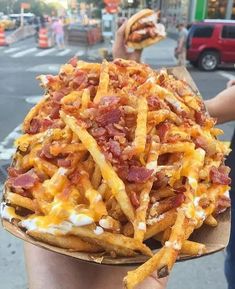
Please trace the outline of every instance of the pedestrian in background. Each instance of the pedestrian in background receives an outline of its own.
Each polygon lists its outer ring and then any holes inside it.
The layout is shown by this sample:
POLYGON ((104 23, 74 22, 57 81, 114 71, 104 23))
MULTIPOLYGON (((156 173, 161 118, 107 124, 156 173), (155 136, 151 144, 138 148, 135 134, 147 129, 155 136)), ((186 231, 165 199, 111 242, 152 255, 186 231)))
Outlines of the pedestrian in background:
POLYGON ((179 33, 177 44, 177 46, 175 49, 175 56, 178 61, 178 65, 181 66, 185 66, 186 64, 186 44, 188 35, 188 31, 183 23, 181 23, 177 25, 177 26, 179 33))
POLYGON ((55 38, 56 44, 59 49, 64 49, 65 47, 64 38, 64 34, 63 23, 62 18, 58 19, 55 19, 53 20, 52 29, 55 36, 55 38))

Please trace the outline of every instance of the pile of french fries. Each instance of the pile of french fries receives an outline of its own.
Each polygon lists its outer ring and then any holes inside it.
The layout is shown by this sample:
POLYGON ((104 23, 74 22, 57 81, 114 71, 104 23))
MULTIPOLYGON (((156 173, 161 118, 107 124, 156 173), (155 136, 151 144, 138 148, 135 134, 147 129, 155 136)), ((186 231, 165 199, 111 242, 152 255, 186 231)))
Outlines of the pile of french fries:
POLYGON ((224 157, 230 152, 227 144, 218 141, 216 137, 223 132, 214 126, 216 121, 207 114, 200 96, 196 95, 185 81, 176 79, 165 70, 153 71, 149 66, 131 61, 117 59, 110 63, 104 60, 101 64, 73 60, 62 66, 57 76, 40 76, 41 83, 45 90, 45 95, 41 100, 27 115, 23 124, 23 135, 15 141, 17 149, 6 183, 4 199, 1 210, 2 217, 14 223, 33 238, 58 247, 96 255, 109 254, 114 258, 120 256, 133 257, 139 254, 149 256, 149 260, 134 270, 129 272, 123 281, 127 289, 133 288, 156 270, 159 277, 165 277, 170 271, 179 255, 200 255, 206 252, 205 245, 188 240, 193 231, 205 224, 212 226, 217 226, 216 216, 230 206, 228 195, 229 185, 228 169, 224 164, 224 157), (163 245, 155 255, 144 242, 151 238, 163 245))

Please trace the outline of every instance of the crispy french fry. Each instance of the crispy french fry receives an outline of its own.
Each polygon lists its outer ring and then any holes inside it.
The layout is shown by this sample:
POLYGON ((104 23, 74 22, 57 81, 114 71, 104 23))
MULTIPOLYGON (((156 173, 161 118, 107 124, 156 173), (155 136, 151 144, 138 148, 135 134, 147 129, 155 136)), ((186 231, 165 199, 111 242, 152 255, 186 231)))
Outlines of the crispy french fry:
MULTIPOLYGON (((156 218, 156 222, 153 222, 153 224, 149 226, 147 226, 147 230, 144 237, 145 240, 150 238, 159 233, 163 231, 170 226, 172 226, 175 222, 177 214, 176 210, 174 209, 171 210, 156 218)), ((147 223, 148 225, 148 220, 147 223)))
POLYGON ((206 224, 210 226, 215 227, 219 224, 218 223, 214 216, 213 215, 209 215, 205 220, 205 224, 206 224))
MULTIPOLYGON (((143 241, 146 230, 146 215, 149 204, 150 199, 149 194, 151 190, 153 183, 153 179, 151 179, 145 184, 145 188, 141 191, 139 200, 140 204, 136 211, 136 218, 134 223, 134 227, 135 231, 134 238, 142 242, 143 241)), ((146 164, 147 169, 152 170, 153 170, 152 176, 156 173, 157 166, 158 153, 157 152, 159 148, 158 144, 153 141, 152 142, 151 147, 148 159, 147 166, 146 164)))
POLYGON ((206 246, 203 244, 187 240, 185 240, 182 245, 182 247, 180 253, 181 254, 188 255, 192 256, 201 255, 205 253, 206 253, 206 246))
POLYGON ((18 194, 10 192, 8 192, 6 196, 7 201, 9 202, 13 205, 19 206, 23 208, 25 208, 32 211, 32 212, 39 211, 39 209, 37 205, 36 201, 26 197, 24 197, 18 194))
POLYGON ((82 97, 82 108, 83 110, 87 108, 90 101, 90 93, 89 89, 85 89, 83 92, 82 97))
POLYGON ((68 249, 74 251, 86 252, 91 253, 102 252, 103 250, 102 248, 96 245, 92 244, 91 244, 80 239, 79 237, 70 235, 53 235, 48 233, 44 233, 36 231, 27 231, 27 234, 36 239, 57 247, 68 249))
POLYGON ((148 106, 146 97, 140 96, 137 101, 137 109, 138 113, 137 118, 137 124, 135 132, 135 138, 133 144, 134 149, 136 154, 140 154, 144 152, 145 148, 147 132, 147 122, 148 106))
MULTIPOLYGON (((138 251, 148 256, 152 256, 152 252, 151 251, 147 246, 136 240, 131 238, 129 238, 121 234, 113 234, 108 232, 104 232, 104 230, 101 234, 97 234, 95 233, 97 229, 96 227, 95 231, 94 231, 88 228, 82 227, 74 227, 71 232, 73 234, 81 237, 82 238, 88 238, 98 242, 100 241, 106 243, 111 247, 113 246, 113 250, 118 252, 118 248, 134 250, 132 251, 138 251)), ((100 244, 100 246, 105 246, 101 244, 100 244)))
POLYGON ((107 61, 105 60, 104 59, 101 65, 100 78, 100 80, 96 95, 93 101, 95 102, 93 103, 99 103, 103 96, 107 95, 109 83, 109 66, 107 61))
POLYGON ((101 182, 102 177, 100 169, 98 165, 96 163, 95 168, 94 173, 93 173, 91 181, 92 185, 95 189, 99 189, 98 188, 101 182))
POLYGON ((113 194, 119 203, 124 213, 128 218, 129 220, 134 221, 134 211, 129 199, 126 193, 125 186, 121 179, 117 175, 110 164, 106 161, 104 155, 101 153, 95 140, 86 130, 78 125, 77 124, 75 119, 61 112, 61 115, 67 125, 69 125, 72 130, 77 134, 84 145, 88 150, 97 164, 100 168, 103 177, 107 182, 112 191, 113 194))

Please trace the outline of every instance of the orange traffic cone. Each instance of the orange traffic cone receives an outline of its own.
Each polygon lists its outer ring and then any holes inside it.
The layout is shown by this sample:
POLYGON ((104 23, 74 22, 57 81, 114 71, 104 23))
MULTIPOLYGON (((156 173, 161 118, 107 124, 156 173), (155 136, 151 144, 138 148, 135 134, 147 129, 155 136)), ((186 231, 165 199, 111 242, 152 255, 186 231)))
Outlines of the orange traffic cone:
POLYGON ((53 46, 53 42, 51 37, 49 37, 48 29, 46 28, 40 28, 39 32, 38 43, 38 47, 43 49, 50 48, 53 46))
POLYGON ((6 41, 4 29, 1 27, 0 28, 0 46, 7 46, 8 45, 6 41))

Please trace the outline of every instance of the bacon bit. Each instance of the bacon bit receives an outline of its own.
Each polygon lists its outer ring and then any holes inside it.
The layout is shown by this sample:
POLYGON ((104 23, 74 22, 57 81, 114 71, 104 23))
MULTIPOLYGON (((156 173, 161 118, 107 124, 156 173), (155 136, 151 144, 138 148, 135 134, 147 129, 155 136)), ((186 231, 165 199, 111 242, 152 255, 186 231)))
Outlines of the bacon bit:
POLYGON ((102 98, 100 102, 100 105, 106 107, 115 106, 119 103, 120 99, 119 97, 115 96, 106 96, 102 98))
POLYGON ((72 57, 68 62, 70 64, 74 67, 78 66, 77 65, 78 59, 76 57, 72 57))
POLYGON ((204 113, 200 111, 201 112, 195 111, 195 119, 196 123, 202 126, 205 124, 206 118, 205 114, 204 113))
POLYGON ((92 73, 88 75, 88 83, 92 85, 97 86, 99 83, 99 75, 94 73, 92 73))
POLYGON ((228 171, 225 171, 225 166, 221 166, 220 168, 215 168, 217 167, 213 166, 210 171, 210 178, 212 183, 214 184, 229 185, 231 182, 231 180, 228 175, 228 171))
POLYGON ((26 129, 26 133, 31 134, 35 134, 39 132, 40 130, 41 125, 39 120, 35 118, 33 118, 30 123, 30 125, 28 129, 26 129))
POLYGON ((140 205, 140 203, 138 198, 136 192, 132 191, 130 193, 130 200, 132 204, 135 208, 138 208, 140 205))
POLYGON ((144 167, 131 166, 128 173, 127 180, 130 182, 143 183, 145 182, 151 177, 153 170, 149 170, 144 167))
POLYGON ((121 111, 118 109, 115 109, 102 113, 96 117, 96 121, 100 124, 102 125, 100 126, 105 126, 111 123, 118 123, 120 121, 121 115, 121 111))
POLYGON ((165 174, 163 171, 159 171, 161 172, 156 173, 155 177, 156 179, 153 184, 153 189, 155 190, 157 189, 166 187, 168 184, 169 179, 165 174))
POLYGON ((183 193, 179 193, 181 194, 177 194, 176 196, 170 198, 171 204, 173 208, 177 208, 178 207, 183 203, 185 199, 185 195, 183 193))
POLYGON ((125 134, 126 133, 119 131, 121 130, 116 129, 113 124, 108 124, 106 128, 109 135, 110 136, 114 136, 112 137, 117 136, 123 136, 124 138, 125 134))
POLYGON ((21 175, 18 175, 12 182, 12 187, 17 189, 18 188, 23 189, 27 189, 25 190, 32 188, 35 184, 39 180, 37 176, 34 172, 35 171, 31 170, 26 173, 21 175))
POLYGON ((91 130, 91 134, 96 138, 98 138, 106 134, 106 129, 101 127, 97 127, 99 128, 92 128, 91 130))
POLYGON ((129 169, 129 167, 127 163, 121 163, 123 164, 119 164, 115 167, 117 167, 117 172, 119 177, 124 181, 126 180, 128 175, 129 169))
POLYGON ((48 119, 43 119, 41 122, 42 129, 45 130, 52 126, 53 125, 53 121, 52 121, 48 119))
POLYGON ((51 145, 47 144, 45 145, 44 145, 39 155, 40 158, 53 159, 54 157, 50 152, 50 146, 51 145))
POLYGON ((16 176, 20 175, 24 173, 24 170, 22 169, 17 169, 13 167, 10 167, 6 170, 8 171, 8 175, 11 177, 18 177, 16 176))
POLYGON ((150 96, 147 100, 148 102, 148 106, 150 110, 157 110, 161 109, 161 104, 159 100, 159 99, 154 96, 150 96))
POLYGON ((57 103, 60 103, 61 99, 64 97, 64 93, 60 91, 57 91, 53 92, 52 96, 52 100, 57 103))
POLYGON ((121 153, 121 148, 119 142, 115 141, 111 139, 109 141, 110 152, 116 157, 120 157, 121 153))
POLYGON ((88 88, 89 89, 91 98, 94 98, 96 94, 97 89, 96 88, 95 86, 91 85, 89 85, 88 88))
POLYGON ((70 181, 72 185, 76 185, 79 184, 81 176, 80 172, 77 170, 75 171, 68 176, 68 178, 70 181))
POLYGON ((68 168, 71 167, 71 160, 67 159, 58 159, 57 161, 57 165, 60 167, 64 167, 68 168))
POLYGON ((158 165, 166 165, 167 164, 171 154, 170 153, 167 153, 160 155, 158 159, 158 165))
POLYGON ((160 137, 161 142, 165 142, 167 133, 168 132, 170 128, 170 124, 166 122, 164 122, 162 123, 157 126, 158 133, 159 139, 160 137))
POLYGON ((174 190, 177 194, 181 194, 185 192, 186 190, 187 189, 183 186, 176 188, 174 188, 174 190))
POLYGON ((76 77, 73 80, 73 88, 76 89, 80 87, 80 85, 84 83, 85 82, 87 82, 87 76, 85 72, 80 70, 79 69, 76 73, 76 77))
POLYGON ((216 152, 216 146, 213 142, 209 142, 209 144, 202 136, 198 136, 198 137, 194 139, 194 142, 196 146, 196 148, 201 148, 205 150, 207 152, 208 156, 211 156, 215 154, 216 152))
POLYGON ((48 116, 52 119, 58 119, 60 116, 59 112, 61 107, 59 104, 55 103, 54 102, 50 115, 48 116))
POLYGON ((231 202, 230 198, 224 195, 222 196, 220 196, 217 202, 216 207, 215 214, 219 214, 223 212, 228 208, 231 207, 231 202))

